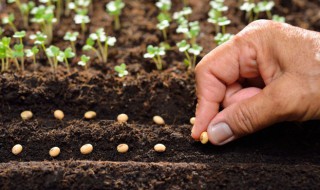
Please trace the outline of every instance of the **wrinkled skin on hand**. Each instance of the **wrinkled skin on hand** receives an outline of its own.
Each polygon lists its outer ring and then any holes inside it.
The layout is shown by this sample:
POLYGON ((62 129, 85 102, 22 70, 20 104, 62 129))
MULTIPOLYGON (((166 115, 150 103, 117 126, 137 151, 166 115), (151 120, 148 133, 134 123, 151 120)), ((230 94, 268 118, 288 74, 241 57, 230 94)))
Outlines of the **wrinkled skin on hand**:
POLYGON ((264 20, 259 20, 250 24, 229 41, 213 50, 204 57, 195 69, 198 103, 196 111, 196 121, 192 131, 192 138, 198 140, 202 131, 207 131, 211 144, 222 145, 245 135, 250 134, 281 121, 304 121, 320 118, 320 62, 317 58, 317 53, 320 53, 320 33, 306 30, 287 24, 264 20), (219 106, 223 106, 223 110, 219 112, 219 106))

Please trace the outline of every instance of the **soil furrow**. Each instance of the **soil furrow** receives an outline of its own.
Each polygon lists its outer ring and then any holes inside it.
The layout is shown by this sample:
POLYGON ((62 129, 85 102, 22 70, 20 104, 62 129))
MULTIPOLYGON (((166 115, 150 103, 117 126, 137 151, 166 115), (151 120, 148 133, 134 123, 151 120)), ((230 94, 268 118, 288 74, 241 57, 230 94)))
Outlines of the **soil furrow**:
POLYGON ((120 124, 114 121, 98 120, 90 121, 78 120, 74 120, 62 122, 58 121, 35 120, 24 122, 19 120, 15 120, 11 122, 0 123, 1 162, 7 162, 11 160, 24 161, 32 161, 51 160, 48 152, 51 147, 57 146, 61 148, 61 153, 56 160, 81 159, 119 161, 126 161, 131 160, 135 161, 156 162, 160 161, 177 162, 219 163, 223 164, 228 163, 273 163, 280 164, 319 163, 320 153, 320 141, 318 137, 320 134, 320 130, 317 126, 319 122, 312 122, 306 123, 303 128, 299 124, 289 123, 283 123, 254 135, 239 140, 224 147, 220 147, 209 145, 204 145, 191 139, 190 135, 191 125, 168 125, 162 126, 154 125, 132 124, 120 124), (86 155, 82 155, 79 150, 82 145, 90 142, 94 147, 93 153, 86 155), (11 153, 11 149, 13 145, 18 143, 23 145, 24 149, 20 155, 16 156, 11 153), (116 151, 116 146, 121 143, 127 143, 130 148, 128 153, 121 154, 116 151), (158 143, 164 143, 167 147, 166 153, 157 153, 153 150, 153 146, 158 143))

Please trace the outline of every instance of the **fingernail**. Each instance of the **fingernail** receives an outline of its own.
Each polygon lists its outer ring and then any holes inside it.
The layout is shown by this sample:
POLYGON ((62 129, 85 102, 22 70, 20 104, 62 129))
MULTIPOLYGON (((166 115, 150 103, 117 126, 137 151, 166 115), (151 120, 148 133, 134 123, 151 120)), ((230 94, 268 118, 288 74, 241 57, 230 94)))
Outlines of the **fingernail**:
POLYGON ((217 145, 222 145, 227 143, 235 139, 235 137, 231 129, 227 123, 222 122, 214 125, 210 125, 208 128, 207 133, 208 131, 209 140, 213 143, 217 145))

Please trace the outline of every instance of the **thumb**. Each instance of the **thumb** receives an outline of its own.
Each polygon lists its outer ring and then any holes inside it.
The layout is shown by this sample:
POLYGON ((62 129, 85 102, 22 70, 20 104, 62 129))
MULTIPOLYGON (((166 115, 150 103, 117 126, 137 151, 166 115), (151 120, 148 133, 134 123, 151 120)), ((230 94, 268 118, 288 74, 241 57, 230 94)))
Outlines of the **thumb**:
POLYGON ((226 108, 217 114, 216 116, 210 123, 207 130, 209 139, 212 144, 218 145, 222 145, 240 137, 253 133, 277 122, 282 121, 286 119, 286 105, 278 95, 274 95, 277 93, 268 93, 267 87, 261 91, 261 92, 254 96, 245 100, 235 103, 226 108))

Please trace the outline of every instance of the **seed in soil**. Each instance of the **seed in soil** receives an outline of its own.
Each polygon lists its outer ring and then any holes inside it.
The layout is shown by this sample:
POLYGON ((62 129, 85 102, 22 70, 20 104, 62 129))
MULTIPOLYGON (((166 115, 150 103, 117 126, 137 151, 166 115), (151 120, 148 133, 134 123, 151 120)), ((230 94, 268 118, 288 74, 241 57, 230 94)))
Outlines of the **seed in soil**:
POLYGON ((95 118, 97 114, 95 113, 97 112, 91 111, 87 111, 84 115, 85 118, 87 119, 91 119, 95 118))
POLYGON ((154 150, 157 152, 164 152, 166 149, 165 145, 161 144, 157 144, 154 146, 154 150))
POLYGON ((21 114, 21 118, 24 120, 28 120, 32 118, 33 117, 33 113, 30 111, 23 111, 21 114))
POLYGON ((17 155, 21 153, 23 149, 22 145, 18 144, 17 143, 14 147, 13 145, 12 152, 14 155, 17 155))
POLYGON ((200 140, 202 144, 206 144, 208 141, 208 133, 206 132, 202 132, 200 138, 200 140))
POLYGON ((87 155, 85 154, 90 154, 93 150, 93 146, 90 144, 87 144, 83 145, 80 149, 80 151, 81 153, 87 155))
POLYGON ((195 119, 197 118, 193 117, 191 118, 190 119, 190 124, 194 125, 195 121, 195 119))
POLYGON ((126 153, 128 151, 129 147, 127 144, 119 144, 117 147, 117 151, 120 153, 126 153))
POLYGON ((54 117, 59 120, 62 120, 64 118, 64 114, 63 111, 59 110, 55 110, 54 113, 54 117))
POLYGON ((129 117, 128 119, 128 115, 124 114, 119 114, 117 117, 117 121, 120 123, 124 123, 128 121, 129 117))
POLYGON ((58 147, 54 147, 50 149, 49 154, 51 157, 57 157, 60 153, 60 148, 58 147))
POLYGON ((160 116, 154 116, 153 119, 154 122, 159 125, 164 125, 165 123, 164 119, 160 116))

